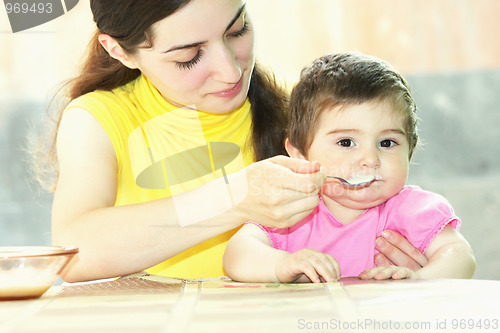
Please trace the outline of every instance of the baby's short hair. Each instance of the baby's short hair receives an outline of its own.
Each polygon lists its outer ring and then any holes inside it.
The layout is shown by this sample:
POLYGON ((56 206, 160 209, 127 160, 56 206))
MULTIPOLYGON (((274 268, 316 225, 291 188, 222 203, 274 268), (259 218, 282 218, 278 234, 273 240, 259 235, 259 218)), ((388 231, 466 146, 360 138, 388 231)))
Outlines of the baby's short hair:
POLYGON ((319 117, 324 110, 333 108, 338 106, 358 104, 375 100, 388 100, 394 105, 394 110, 401 113, 405 118, 404 128, 409 144, 409 159, 418 143, 416 105, 407 82, 390 64, 378 58, 358 53, 343 53, 324 56, 315 60, 311 65, 303 69, 299 81, 291 92, 288 128, 288 140, 306 156, 313 139, 319 117))

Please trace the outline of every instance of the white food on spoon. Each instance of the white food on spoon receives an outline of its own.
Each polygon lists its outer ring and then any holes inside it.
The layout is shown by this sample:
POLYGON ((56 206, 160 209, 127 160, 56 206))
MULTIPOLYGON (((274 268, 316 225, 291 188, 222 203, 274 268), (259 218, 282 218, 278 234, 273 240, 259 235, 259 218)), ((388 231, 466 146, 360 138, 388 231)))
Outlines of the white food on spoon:
POLYGON ((377 179, 377 177, 373 175, 364 175, 362 176, 353 177, 351 178, 346 180, 346 179, 340 177, 332 176, 326 176, 329 178, 333 178, 339 180, 342 185, 347 186, 362 186, 370 184, 372 182, 377 179))
POLYGON ((374 175, 362 175, 364 176, 359 176, 347 179, 346 181, 350 184, 353 185, 358 185, 366 183, 369 183, 376 179, 374 175))

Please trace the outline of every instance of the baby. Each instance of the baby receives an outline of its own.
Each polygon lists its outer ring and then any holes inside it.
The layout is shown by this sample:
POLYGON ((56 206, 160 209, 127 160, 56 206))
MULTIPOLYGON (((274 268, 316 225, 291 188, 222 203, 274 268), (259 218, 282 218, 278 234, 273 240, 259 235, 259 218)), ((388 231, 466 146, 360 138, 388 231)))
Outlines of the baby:
POLYGON ((397 71, 383 60, 357 53, 327 55, 318 59, 302 71, 301 78, 291 93, 288 135, 285 146, 289 156, 319 162, 327 175, 349 178, 360 177, 370 179, 368 183, 358 186, 349 186, 329 177, 320 192, 320 203, 312 213, 294 226, 284 229, 272 229, 253 223, 246 223, 228 243, 224 257, 224 267, 229 277, 236 281, 259 282, 322 282, 337 281, 341 276, 358 276, 363 279, 472 278, 476 265, 469 243, 458 232, 460 222, 447 200, 440 195, 423 190, 416 186, 406 186, 410 159, 418 143, 416 106, 407 83, 397 71), (373 259, 376 253, 375 241, 386 228, 402 234, 427 257, 429 263, 417 271, 397 266, 375 266, 373 259))

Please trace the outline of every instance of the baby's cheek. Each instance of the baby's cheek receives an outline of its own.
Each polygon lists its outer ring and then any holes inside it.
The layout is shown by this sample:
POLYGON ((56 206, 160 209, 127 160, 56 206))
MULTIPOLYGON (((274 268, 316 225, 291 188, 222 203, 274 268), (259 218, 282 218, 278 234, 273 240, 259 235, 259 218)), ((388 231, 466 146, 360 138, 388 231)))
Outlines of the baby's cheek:
POLYGON ((336 183, 326 182, 323 186, 321 190, 323 195, 324 195, 331 198, 335 198, 343 195, 346 190, 345 188, 340 185, 336 183))

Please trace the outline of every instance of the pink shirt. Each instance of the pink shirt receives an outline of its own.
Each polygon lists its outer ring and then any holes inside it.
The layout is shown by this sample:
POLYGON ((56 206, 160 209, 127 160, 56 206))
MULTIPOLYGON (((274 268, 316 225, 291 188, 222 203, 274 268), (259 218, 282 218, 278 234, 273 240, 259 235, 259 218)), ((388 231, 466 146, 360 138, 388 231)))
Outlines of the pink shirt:
POLYGON ((417 248, 424 253, 436 235, 440 233, 447 224, 458 230, 461 222, 455 214, 451 206, 445 198, 438 194, 422 190, 416 186, 405 186, 401 192, 383 204, 366 210, 361 216, 351 223, 344 225, 334 217, 320 199, 320 203, 310 215, 292 227, 283 229, 269 228, 259 225, 267 234, 273 247, 293 253, 301 249, 310 248, 332 255, 339 263, 342 276, 356 276, 366 269, 374 267, 374 255, 379 252, 375 249, 375 239, 386 229, 397 231, 403 235, 417 248))

